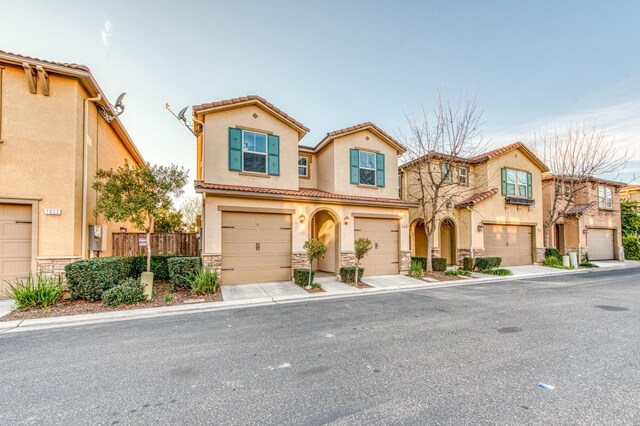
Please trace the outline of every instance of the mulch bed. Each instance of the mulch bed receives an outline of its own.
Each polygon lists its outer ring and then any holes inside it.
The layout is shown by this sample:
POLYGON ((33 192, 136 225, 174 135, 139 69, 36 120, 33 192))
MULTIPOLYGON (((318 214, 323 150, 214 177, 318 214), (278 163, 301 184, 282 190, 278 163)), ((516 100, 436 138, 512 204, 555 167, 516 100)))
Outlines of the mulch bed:
POLYGON ((303 287, 304 290, 308 293, 319 293, 324 292, 326 291, 322 288, 312 288, 308 289, 303 287))
POLYGON ((360 289, 370 288, 374 288, 373 287, 364 283, 360 281, 357 285, 354 285, 354 283, 345 283, 351 286, 353 286, 360 289))
POLYGON ((151 300, 130 305, 122 305, 115 307, 109 307, 104 305, 102 301, 92 302, 84 300, 74 300, 67 298, 50 307, 17 311, 12 312, 6 316, 0 317, 0 321, 7 321, 25 319, 30 319, 93 313, 114 311, 147 308, 209 302, 222 301, 222 295, 219 290, 217 293, 201 295, 195 294, 188 290, 183 290, 176 292, 171 292, 169 281, 154 281, 154 293, 151 300))
POLYGON ((425 277, 427 277, 435 279, 439 281, 450 281, 462 280, 466 279, 455 275, 447 275, 442 272, 437 272, 433 271, 435 272, 425 272, 425 277))

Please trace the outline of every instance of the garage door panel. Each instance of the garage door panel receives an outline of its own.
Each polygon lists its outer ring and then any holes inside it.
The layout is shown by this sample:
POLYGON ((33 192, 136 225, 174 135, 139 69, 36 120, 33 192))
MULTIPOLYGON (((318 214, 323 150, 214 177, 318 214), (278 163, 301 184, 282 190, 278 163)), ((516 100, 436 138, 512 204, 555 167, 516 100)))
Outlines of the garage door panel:
POLYGON ((31 269, 32 239, 32 215, 31 206, 24 205, 0 204, 0 298, 6 297, 6 292, 9 288, 5 281, 12 281, 16 279, 23 279, 27 277, 31 269), (17 222, 27 222, 25 223, 15 223, 17 222))
POLYGON ((520 225, 508 225, 486 224, 484 227, 484 234, 485 256, 502 258, 501 266, 511 266, 531 264, 533 263, 532 227, 520 225))
POLYGON ((4 242, 0 242, 0 255, 8 257, 30 257, 32 248, 31 242, 6 241, 4 242))
POLYGON ((362 218, 356 218, 355 223, 355 238, 368 238, 372 243, 372 249, 360 263, 365 269, 364 276, 399 274, 399 237, 398 228, 399 224, 398 220, 392 219, 362 218))
POLYGON ((614 241, 614 229, 600 229, 590 228, 587 237, 587 249, 590 260, 612 260, 615 258, 614 241))

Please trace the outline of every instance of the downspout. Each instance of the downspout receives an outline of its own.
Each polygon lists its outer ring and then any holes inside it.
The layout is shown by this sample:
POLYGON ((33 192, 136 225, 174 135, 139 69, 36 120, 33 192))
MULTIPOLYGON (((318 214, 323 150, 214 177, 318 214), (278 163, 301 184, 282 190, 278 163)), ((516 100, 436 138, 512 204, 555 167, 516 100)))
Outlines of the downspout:
POLYGON ((89 102, 97 102, 101 100, 101 94, 99 94, 93 98, 88 98, 84 100, 83 147, 83 173, 82 190, 83 188, 82 197, 82 224, 81 233, 82 237, 81 248, 81 255, 83 259, 87 259, 87 235, 88 231, 87 226, 87 208, 88 186, 88 151, 89 129, 89 102))

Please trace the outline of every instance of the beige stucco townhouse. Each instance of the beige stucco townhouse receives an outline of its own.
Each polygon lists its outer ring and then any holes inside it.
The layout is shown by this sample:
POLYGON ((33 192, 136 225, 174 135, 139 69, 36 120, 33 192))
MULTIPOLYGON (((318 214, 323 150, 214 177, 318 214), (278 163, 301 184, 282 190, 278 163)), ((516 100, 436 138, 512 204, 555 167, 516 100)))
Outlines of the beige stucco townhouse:
POLYGON ((543 179, 543 197, 545 220, 548 221, 555 197, 558 211, 567 210, 564 214, 550 230, 550 237, 551 245, 558 249, 560 253, 577 252, 580 259, 599 260, 624 260, 622 243, 620 202, 621 198, 621 189, 626 184, 597 178, 593 178, 586 182, 575 185, 573 189, 576 193, 573 199, 573 204, 567 209, 567 199, 571 190, 571 185, 566 181, 560 182, 551 174, 544 174, 543 179), (561 187, 563 182, 565 187, 561 187))
POLYGON ((104 237, 100 253, 103 257, 111 254, 111 233, 128 224, 108 223, 93 214, 97 194, 91 189, 92 178, 98 168, 116 168, 128 161, 135 164, 143 164, 143 159, 118 118, 107 122, 98 109, 103 109, 108 117, 115 114, 88 68, 82 65, 52 62, 0 51, 0 295, 4 295, 5 281, 23 277, 39 269, 49 272, 61 271, 66 263, 89 256, 89 225, 99 225, 104 237))
MULTIPOLYGON (((502 265, 507 266, 532 264, 544 260, 542 189, 542 173, 547 172, 547 168, 521 141, 469 158, 461 158, 458 164, 452 164, 448 174, 451 184, 459 188, 459 193, 438 217, 437 229, 433 238, 433 255, 445 258, 449 265, 461 264, 464 257, 496 256, 502 258, 502 265)), ((425 257, 427 250, 427 236, 417 209, 411 209, 411 251, 416 256, 425 257)), ((419 192, 411 168, 426 162, 413 161, 403 165, 400 169, 401 190, 404 200, 415 200, 415 195, 419 192)), ((445 154, 433 153, 431 165, 437 174, 441 172, 441 163, 437 160, 445 154)))
POLYGON ((376 275, 406 273, 410 257, 409 236, 409 203, 398 197, 397 158, 404 150, 403 146, 374 124, 366 123, 328 133, 315 147, 298 145, 309 129, 261 97, 248 96, 193 106, 195 122, 202 124, 203 132, 198 139, 198 180, 195 184, 196 192, 203 194, 202 255, 204 263, 221 270, 223 285, 284 281, 291 281, 293 268, 307 268, 304 246, 305 240, 314 237, 325 243, 328 249, 326 254, 313 268, 337 276, 340 267, 354 265, 354 240, 366 236, 373 242, 373 249, 363 262, 366 275, 376 275))
POLYGON ((632 201, 636 201, 640 202, 640 185, 625 185, 620 191, 620 195, 621 199, 632 201))

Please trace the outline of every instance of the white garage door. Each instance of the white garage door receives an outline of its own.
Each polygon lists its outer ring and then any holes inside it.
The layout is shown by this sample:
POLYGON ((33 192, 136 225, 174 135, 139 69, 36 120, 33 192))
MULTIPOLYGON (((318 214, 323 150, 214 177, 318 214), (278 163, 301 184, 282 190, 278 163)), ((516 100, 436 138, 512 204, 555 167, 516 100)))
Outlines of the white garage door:
POLYGON ((263 282, 291 281, 291 215, 277 214, 222 212, 222 284, 265 283, 263 282))
POLYGON ((590 260, 610 260, 614 259, 614 229, 597 229, 591 228, 587 234, 588 244, 588 254, 590 260))
POLYGON ((532 227, 528 226, 512 225, 486 224, 484 227, 484 236, 485 256, 490 257, 498 257, 502 258, 501 266, 509 266, 533 264, 532 227))
POLYGON ((23 279, 27 277, 31 268, 32 238, 32 217, 31 206, 7 204, 0 204, 0 298, 7 297, 6 292, 9 288, 5 281, 12 281, 16 279, 23 279))
POLYGON ((397 219, 355 218, 355 239, 365 237, 372 241, 372 249, 361 261, 365 276, 399 274, 399 223, 397 219))

